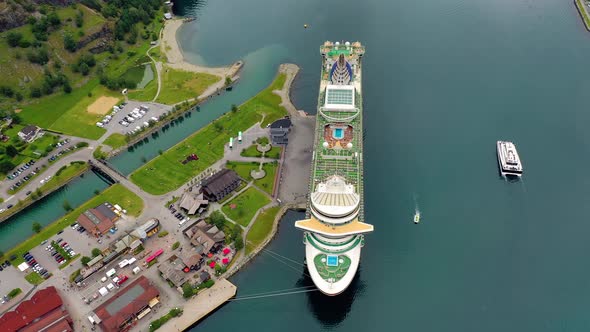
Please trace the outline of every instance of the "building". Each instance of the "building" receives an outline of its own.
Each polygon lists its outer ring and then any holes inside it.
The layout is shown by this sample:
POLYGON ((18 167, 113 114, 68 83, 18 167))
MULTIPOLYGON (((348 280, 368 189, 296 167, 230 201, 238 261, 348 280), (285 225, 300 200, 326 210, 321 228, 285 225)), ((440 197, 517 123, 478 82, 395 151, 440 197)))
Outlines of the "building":
POLYGON ((160 223, 158 219, 156 218, 151 218, 145 223, 140 226, 130 233, 130 235, 140 239, 145 239, 154 235, 158 233, 160 229, 160 223))
POLYGON ((185 265, 187 267, 191 270, 196 270, 200 269, 203 259, 202 255, 193 253, 189 250, 188 250, 181 253, 180 257, 182 261, 185 265))
POLYGON ((288 118, 285 118, 274 121, 270 126, 270 131, 272 145, 273 144, 283 145, 288 143, 288 134, 290 131, 292 124, 291 120, 288 118))
POLYGON ((208 281, 211 277, 209 273, 205 271, 201 271, 201 273, 199 275, 199 279, 200 283, 202 283, 208 281))
POLYGON ((135 321, 141 319, 151 311, 151 309, 159 303, 159 291, 149 279, 144 276, 140 276, 126 287, 122 289, 101 305, 94 310, 93 320, 101 327, 103 332, 115 332, 127 330, 136 323, 135 321))
POLYGON ((111 204, 105 203, 96 207, 96 208, 87 210, 78 217, 77 222, 89 232, 89 234, 92 234, 97 237, 108 232, 112 228, 114 227, 114 222, 120 217, 110 208, 111 204))
POLYGON ((209 203, 207 199, 205 199, 203 193, 196 194, 191 192, 185 192, 181 198, 179 204, 179 208, 185 211, 188 215, 193 215, 196 213, 202 213, 209 203))
POLYGON ((200 220, 195 223, 186 229, 184 233, 190 240, 192 245, 195 246, 196 253, 204 255, 210 252, 213 247, 217 245, 221 245, 225 240, 225 235, 223 231, 219 230, 216 226, 208 224, 203 220, 200 220))
POLYGON ((24 127, 18 134, 19 137, 26 142, 30 143, 32 142, 43 135, 43 131, 38 127, 33 125, 29 125, 29 126, 24 127))
POLYGON ((215 202, 221 200, 226 196, 239 187, 241 180, 237 173, 232 170, 227 169, 223 169, 206 179, 202 182, 200 191, 203 195, 206 200, 215 202))
POLYGON ((52 286, 47 288, 37 291, 31 298, 20 303, 15 310, 5 313, 0 319, 0 331, 13 332, 13 331, 24 332, 35 332, 39 331, 50 332, 73 332, 73 322, 68 312, 65 308, 62 300, 55 287, 52 286))
POLYGON ((177 287, 181 287, 187 280, 187 273, 183 271, 186 267, 181 258, 177 257, 176 255, 172 255, 172 256, 162 263, 158 265, 158 269, 160 272, 163 278, 169 281, 177 287))

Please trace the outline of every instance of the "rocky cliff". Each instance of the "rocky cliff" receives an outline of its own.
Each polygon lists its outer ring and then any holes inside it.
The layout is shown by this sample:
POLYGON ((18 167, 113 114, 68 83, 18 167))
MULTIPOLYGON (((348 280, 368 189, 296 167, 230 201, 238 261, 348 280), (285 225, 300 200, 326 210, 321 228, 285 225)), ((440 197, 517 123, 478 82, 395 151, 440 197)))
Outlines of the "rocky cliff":
POLYGON ((24 25, 27 23, 27 18, 35 14, 41 4, 46 4, 60 6, 66 6, 71 4, 81 2, 78 0, 21 0, 17 2, 14 0, 0 1, 0 32, 24 25))

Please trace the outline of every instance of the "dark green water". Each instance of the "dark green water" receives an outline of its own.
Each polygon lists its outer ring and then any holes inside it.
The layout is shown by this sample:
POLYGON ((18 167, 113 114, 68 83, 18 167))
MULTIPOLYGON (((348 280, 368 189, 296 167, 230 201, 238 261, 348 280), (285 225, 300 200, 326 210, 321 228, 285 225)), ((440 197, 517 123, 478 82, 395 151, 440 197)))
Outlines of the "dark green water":
MULTIPOLYGON (((360 40, 367 46, 364 69, 366 220, 376 225, 376 232, 367 238, 360 274, 348 293, 331 300, 314 293, 231 302, 192 330, 319 331, 590 331, 590 264, 588 260, 590 177, 587 172, 590 162, 588 93, 590 84, 587 67, 590 60, 590 34, 585 31, 572 1, 533 0, 350 1, 312 1, 235 0, 200 2, 176 0, 176 12, 199 17, 178 33, 183 47, 192 61, 212 65, 226 64, 257 53, 279 62, 292 61, 303 67, 293 95, 298 107, 314 112, 320 64, 318 45, 325 40, 360 40), (513 140, 518 146, 526 170, 523 181, 511 184, 498 178, 494 142, 499 139, 513 140), (414 196, 423 214, 422 224, 413 226, 414 196)), ((299 266, 293 269, 265 254, 234 278, 240 296, 308 285, 299 266)), ((292 227, 297 214, 287 215, 270 249, 297 261, 303 258, 301 234, 292 227)), ((265 76, 264 66, 247 63, 248 69, 265 76)))

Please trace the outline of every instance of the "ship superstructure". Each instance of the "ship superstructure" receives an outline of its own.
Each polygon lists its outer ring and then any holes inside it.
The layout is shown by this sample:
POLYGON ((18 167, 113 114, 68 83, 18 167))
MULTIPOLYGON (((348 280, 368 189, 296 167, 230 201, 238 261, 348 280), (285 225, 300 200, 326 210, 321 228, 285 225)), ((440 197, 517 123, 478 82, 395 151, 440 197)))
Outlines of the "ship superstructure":
POLYGON ((326 42, 321 46, 322 69, 316 121, 316 128, 308 203, 305 220, 296 221, 295 226, 303 230, 307 265, 310 276, 319 290, 328 295, 337 295, 344 291, 354 278, 360 262, 361 250, 364 244, 364 234, 373 231, 373 226, 364 222, 362 124, 361 59, 366 49, 358 42, 350 43, 326 42))

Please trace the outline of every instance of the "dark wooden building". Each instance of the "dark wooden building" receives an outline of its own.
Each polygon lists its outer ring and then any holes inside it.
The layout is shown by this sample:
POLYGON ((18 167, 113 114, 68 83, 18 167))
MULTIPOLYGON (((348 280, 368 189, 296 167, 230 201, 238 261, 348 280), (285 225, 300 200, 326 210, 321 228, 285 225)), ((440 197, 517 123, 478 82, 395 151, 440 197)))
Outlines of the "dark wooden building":
POLYGON ((206 200, 215 202, 221 200, 226 196, 240 186, 241 180, 239 176, 232 170, 227 169, 223 169, 203 181, 200 192, 201 192, 206 200))

